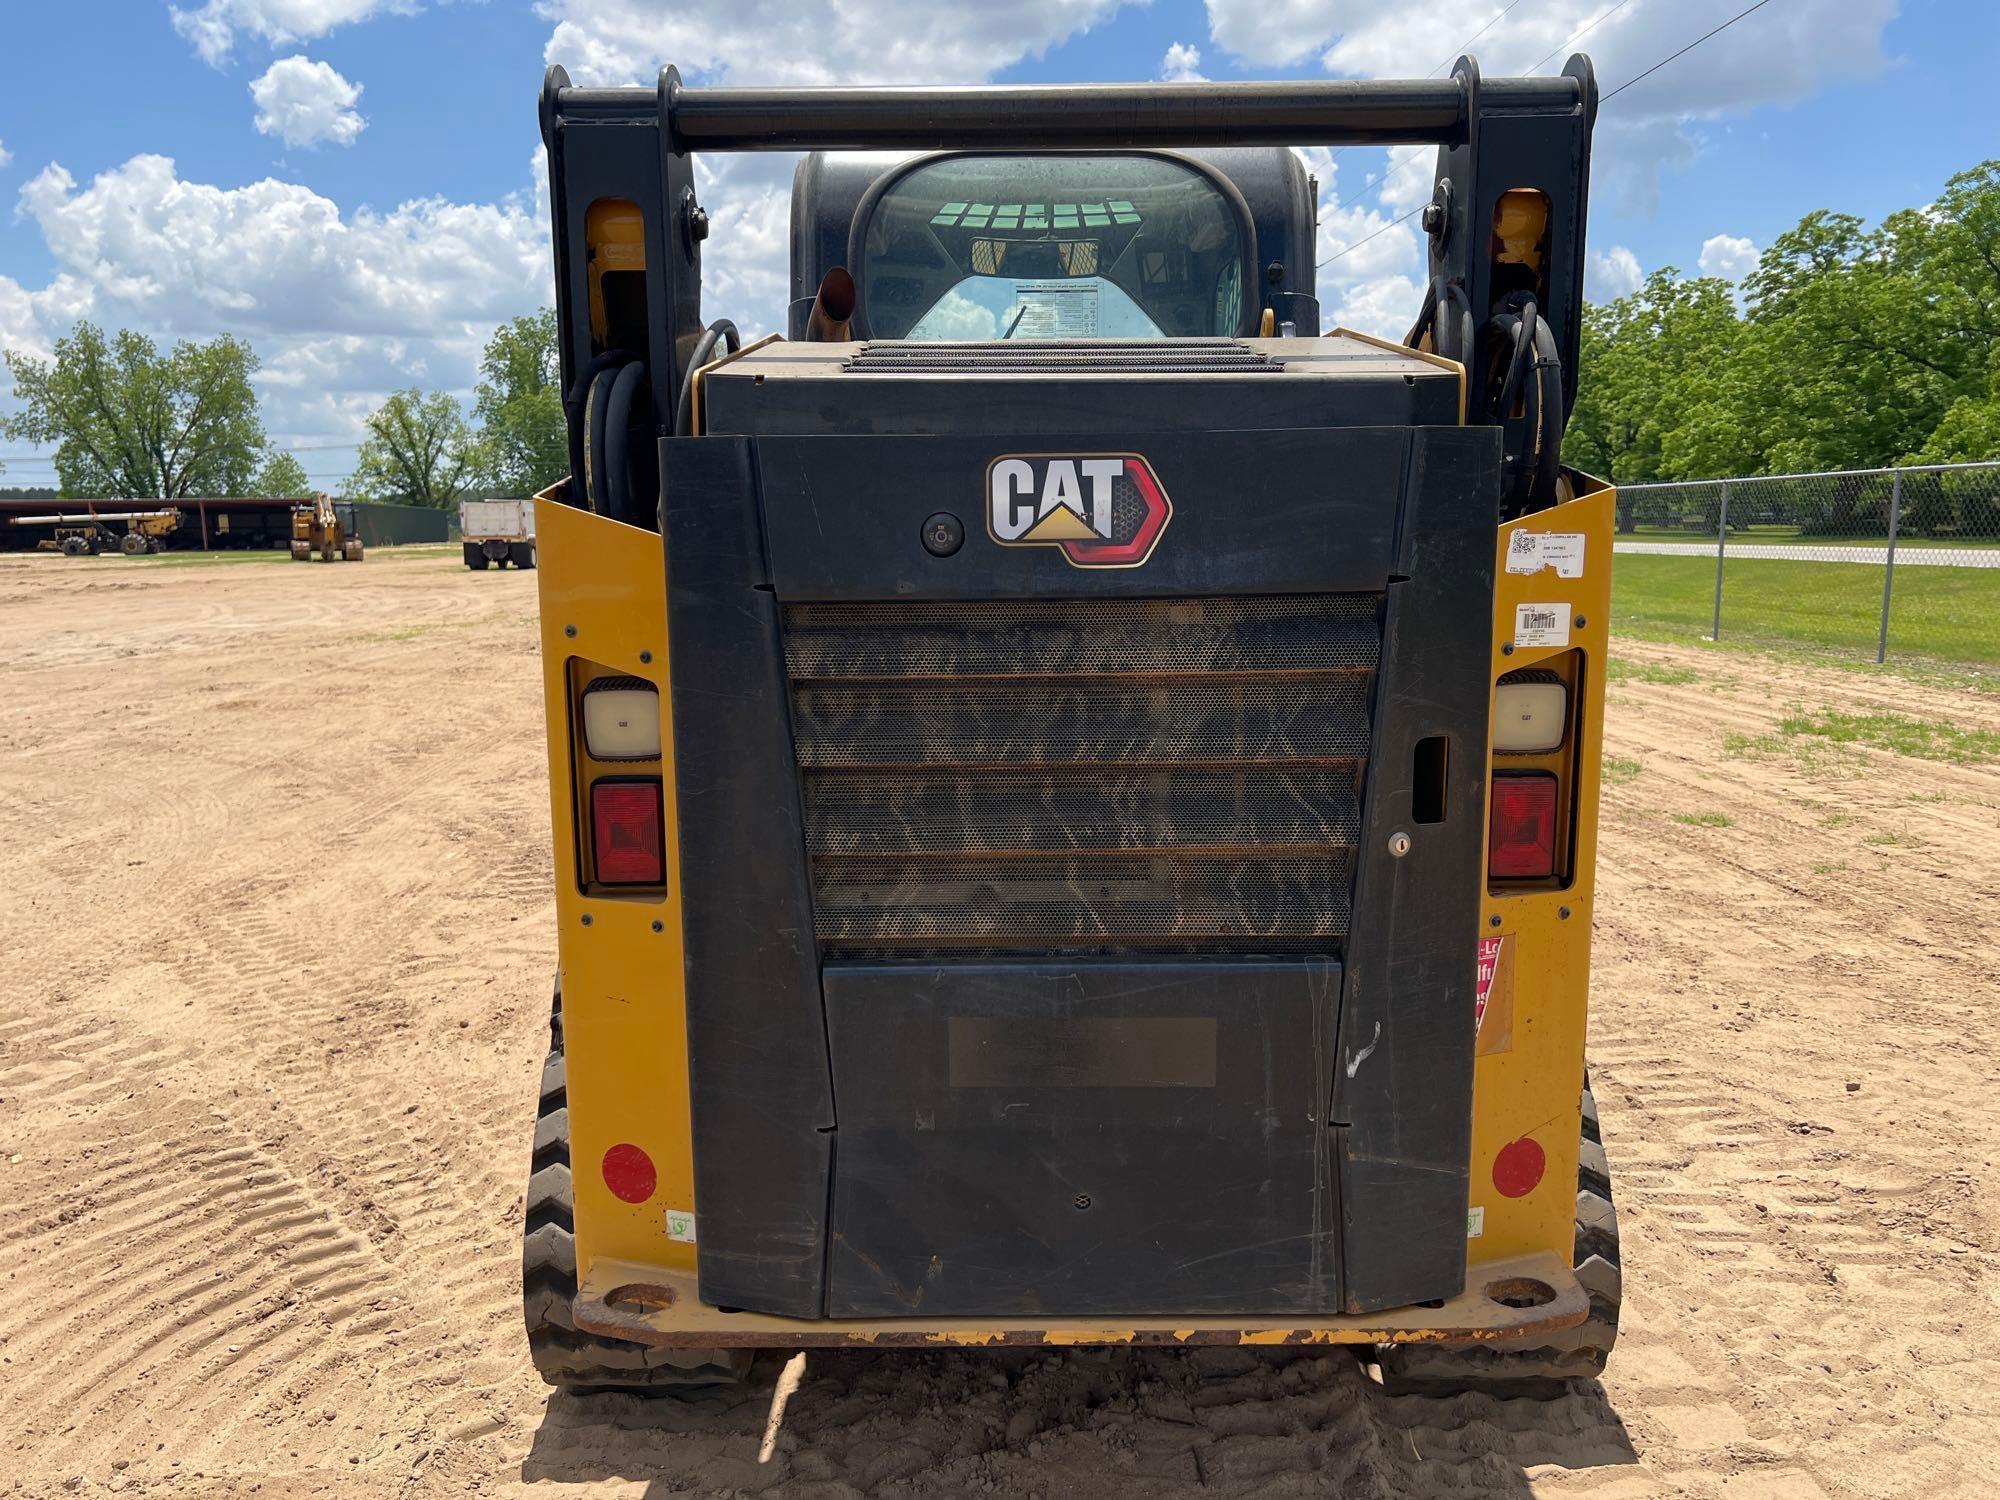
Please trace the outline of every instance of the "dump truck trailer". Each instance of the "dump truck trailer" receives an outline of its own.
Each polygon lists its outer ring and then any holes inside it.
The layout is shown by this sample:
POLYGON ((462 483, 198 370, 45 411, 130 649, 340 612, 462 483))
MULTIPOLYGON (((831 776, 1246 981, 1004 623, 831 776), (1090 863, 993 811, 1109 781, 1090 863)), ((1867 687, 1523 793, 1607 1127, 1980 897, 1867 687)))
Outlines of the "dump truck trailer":
POLYGON ((552 1383, 657 1387, 738 1376, 757 1347, 1348 1343, 1402 1381, 1554 1381, 1602 1369, 1620 1304, 1616 1228, 1584 1063, 1613 494, 1558 458, 1576 378, 1594 78, 1580 57, 1555 78, 1483 79, 1469 58, 1439 81, 939 89, 687 89, 669 68, 653 90, 576 88, 555 68, 542 91, 572 476, 539 497, 542 620, 560 968, 528 1193, 524 1278, 530 1349, 552 1383), (1292 146, 1436 145, 1427 289, 1402 342, 1322 325, 1314 278, 1315 189, 1292 146), (788 335, 749 341, 702 307, 697 152, 796 149, 788 335))
POLYGON ((465 565, 476 571, 511 563, 518 569, 531 569, 535 566, 534 547, 535 506, 533 500, 491 499, 460 502, 460 527, 465 565))

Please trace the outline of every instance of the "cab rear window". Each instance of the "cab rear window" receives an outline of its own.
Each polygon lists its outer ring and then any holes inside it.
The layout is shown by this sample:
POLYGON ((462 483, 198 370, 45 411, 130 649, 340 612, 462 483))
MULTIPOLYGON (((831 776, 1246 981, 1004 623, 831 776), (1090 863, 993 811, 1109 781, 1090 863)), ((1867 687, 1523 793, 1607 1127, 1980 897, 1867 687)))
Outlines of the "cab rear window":
POLYGON ((1047 156, 956 156, 906 172, 877 199, 866 225, 860 271, 861 303, 870 337, 935 340, 1200 337, 1243 333, 1250 240, 1235 203, 1204 174, 1170 159, 1108 154, 1047 156))

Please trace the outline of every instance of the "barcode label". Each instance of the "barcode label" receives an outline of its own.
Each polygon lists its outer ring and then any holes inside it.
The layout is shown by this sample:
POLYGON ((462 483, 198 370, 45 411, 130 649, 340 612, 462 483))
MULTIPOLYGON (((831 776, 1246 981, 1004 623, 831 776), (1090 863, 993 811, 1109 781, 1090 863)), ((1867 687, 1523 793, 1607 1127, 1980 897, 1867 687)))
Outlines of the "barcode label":
POLYGON ((1517 605, 1514 642, 1517 647, 1542 647, 1565 646, 1569 643, 1569 613, 1567 604, 1551 603, 1525 603, 1517 605))

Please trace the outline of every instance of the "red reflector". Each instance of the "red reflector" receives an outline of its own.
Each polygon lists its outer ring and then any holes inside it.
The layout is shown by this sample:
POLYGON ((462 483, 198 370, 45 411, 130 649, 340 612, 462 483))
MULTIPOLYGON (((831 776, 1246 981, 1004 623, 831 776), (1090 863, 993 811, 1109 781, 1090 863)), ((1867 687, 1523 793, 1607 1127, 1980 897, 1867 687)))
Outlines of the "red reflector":
POLYGON ((617 1198, 629 1203, 642 1203, 652 1196, 657 1184, 656 1170, 647 1153, 636 1144, 622 1143, 609 1148, 603 1159, 602 1170, 606 1185, 617 1198))
POLYGON ((1497 1154, 1491 1171, 1495 1187, 1504 1196, 1511 1198, 1523 1197, 1537 1186, 1542 1179, 1546 1166, 1546 1155, 1540 1144, 1527 1136, 1506 1144, 1497 1154))
POLYGON ((603 884, 664 884, 661 786, 658 781, 620 780, 596 782, 591 789, 593 843, 596 879, 603 884))
POLYGON ((1489 874, 1496 878, 1549 878, 1555 873, 1556 814, 1558 784, 1555 776, 1545 773, 1496 775, 1493 785, 1489 853, 1489 874))

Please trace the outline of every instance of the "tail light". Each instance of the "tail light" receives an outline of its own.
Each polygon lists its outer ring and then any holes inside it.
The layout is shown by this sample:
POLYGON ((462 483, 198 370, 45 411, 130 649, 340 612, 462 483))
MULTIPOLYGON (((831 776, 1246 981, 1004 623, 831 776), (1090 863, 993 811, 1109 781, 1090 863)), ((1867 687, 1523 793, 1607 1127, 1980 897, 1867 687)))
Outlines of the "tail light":
POLYGON ((645 680, 627 677, 610 677, 592 681, 582 694, 582 723, 585 747, 592 758, 601 761, 658 760, 661 753, 660 707, 657 689, 645 680))
POLYGON ((1511 673, 1499 680, 1494 697, 1493 750, 1498 754, 1533 754, 1554 752, 1562 746, 1567 732, 1568 690, 1562 679, 1554 671, 1530 671, 1511 673))
POLYGON ((1489 875, 1496 879, 1547 879, 1555 874, 1558 788, 1557 777, 1546 772, 1497 774, 1493 781, 1489 850, 1489 875))
POLYGON ((601 780, 592 785, 590 797, 595 874, 597 882, 604 885, 664 885, 664 868, 661 782, 654 779, 601 780))

